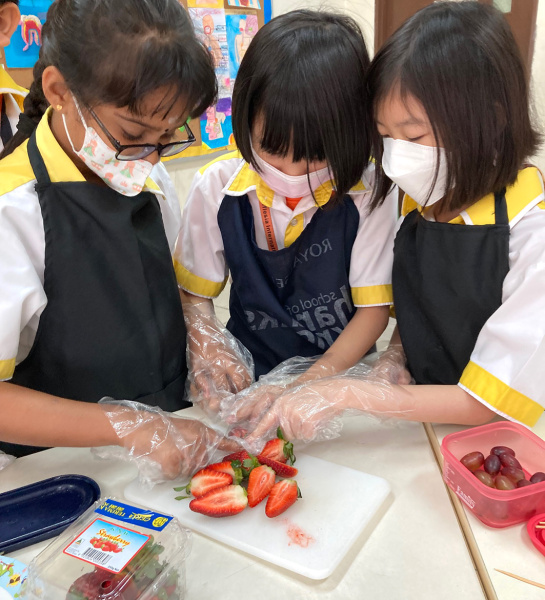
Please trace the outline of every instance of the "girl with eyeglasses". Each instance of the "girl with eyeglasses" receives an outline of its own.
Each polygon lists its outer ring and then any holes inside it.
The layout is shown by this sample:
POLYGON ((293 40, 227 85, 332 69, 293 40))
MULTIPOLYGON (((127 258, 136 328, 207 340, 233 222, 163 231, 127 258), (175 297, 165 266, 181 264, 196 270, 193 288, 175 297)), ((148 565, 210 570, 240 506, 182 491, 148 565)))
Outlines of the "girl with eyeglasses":
POLYGON ((218 408, 218 382, 224 381, 224 389, 235 392, 248 385, 231 354, 218 344, 207 340, 213 301, 231 275, 230 318, 226 328, 250 351, 254 361, 256 379, 290 357, 321 357, 302 377, 307 380, 348 368, 366 354, 386 327, 391 301, 391 261, 396 212, 394 195, 372 214, 368 214, 375 170, 370 161, 370 130, 364 81, 370 59, 359 26, 348 16, 318 11, 299 10, 277 17, 257 32, 244 56, 233 89, 233 129, 238 151, 224 156, 201 169, 196 176, 183 213, 183 225, 175 256, 178 281, 187 294, 189 329, 188 346, 191 352, 196 388, 213 413, 218 408), (217 384, 211 395, 209 381, 217 384))
POLYGON ((50 7, 43 30, 43 44, 19 125, 0 162, 0 359, 1 449, 18 457, 46 446, 123 446, 134 456, 144 455, 161 464, 168 475, 192 470, 210 445, 220 443, 217 434, 193 420, 173 420, 159 410, 146 411, 144 404, 171 412, 187 406, 183 399, 186 376, 184 319, 171 256, 181 225, 179 202, 159 157, 180 154, 194 139, 186 122, 200 115, 216 98, 216 79, 210 55, 196 38, 186 11, 174 0, 58 0, 50 7), (96 405, 105 396, 121 400, 138 401, 139 405, 96 405))

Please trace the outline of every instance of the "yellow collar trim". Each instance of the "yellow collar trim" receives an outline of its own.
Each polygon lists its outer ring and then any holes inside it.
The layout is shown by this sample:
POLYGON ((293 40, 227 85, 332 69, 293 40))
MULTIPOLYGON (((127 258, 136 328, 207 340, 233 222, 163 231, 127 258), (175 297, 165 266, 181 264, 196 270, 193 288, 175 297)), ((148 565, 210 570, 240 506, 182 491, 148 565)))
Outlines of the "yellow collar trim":
MULTIPOLYGON (((60 145, 51 130, 49 122, 52 109, 53 108, 49 107, 40 121, 36 131, 36 140, 38 148, 43 158, 47 170, 52 183, 67 182, 86 182, 85 178, 60 145)), ((146 181, 143 191, 150 191, 157 194, 164 195, 163 192, 155 181, 149 177, 146 181)))
MULTIPOLYGON (((528 167, 521 170, 514 184, 506 188, 506 199, 509 223, 517 218, 524 209, 544 194, 543 183, 539 170, 535 167, 528 167)), ((495 223, 495 207, 494 194, 489 194, 465 210, 473 225, 486 225, 495 223)), ((401 215, 405 216, 416 208, 422 213, 422 208, 416 201, 406 194, 403 200, 401 215)), ((459 215, 448 223, 455 224, 464 224, 463 216, 459 215)))
MULTIPOLYGON (((252 169, 248 163, 243 162, 222 191, 226 194, 231 194, 239 196, 246 194, 250 191, 255 190, 259 200, 264 206, 271 207, 274 199, 274 192, 265 182, 257 172, 252 169)), ((334 188, 332 180, 329 180, 316 189, 314 193, 316 203, 320 206, 325 205, 330 199, 334 188)), ((355 194, 363 192, 367 189, 363 181, 361 181, 349 191, 350 194, 355 194)))
POLYGON ((13 95, 15 100, 19 106, 22 111, 23 107, 23 102, 25 97, 29 91, 15 83, 11 77, 4 68, 0 65, 0 94, 9 94, 13 95))

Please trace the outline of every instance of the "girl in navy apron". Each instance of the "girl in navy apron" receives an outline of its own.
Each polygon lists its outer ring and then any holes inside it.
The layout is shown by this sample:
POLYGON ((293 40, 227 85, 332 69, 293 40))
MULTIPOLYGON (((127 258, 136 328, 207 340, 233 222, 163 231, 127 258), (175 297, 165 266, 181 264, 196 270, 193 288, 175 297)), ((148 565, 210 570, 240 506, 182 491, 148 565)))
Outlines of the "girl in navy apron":
MULTIPOLYGON (((212 299, 220 293, 229 274, 232 280, 227 330, 252 353, 256 380, 288 358, 323 356, 305 376, 310 379, 325 371, 330 374, 349 367, 366 354, 386 327, 391 299, 391 248, 396 217, 393 198, 370 216, 368 212, 374 168, 368 165, 370 153, 364 77, 370 60, 358 25, 347 16, 303 10, 279 16, 259 30, 244 56, 234 86, 232 124, 238 151, 220 158, 198 172, 184 210, 182 231, 176 252, 178 282, 188 293, 186 301, 196 307, 189 337, 193 352, 192 374, 200 363, 216 382, 224 377, 226 390, 238 391, 249 383, 230 348, 215 341, 211 331, 212 299)), ((207 382, 196 380, 197 387, 204 388, 207 382)))
POLYGON ((104 411, 95 403, 106 396, 172 411, 186 407, 183 397, 187 371, 185 357, 186 331, 171 255, 179 228, 179 206, 159 157, 179 155, 194 139, 186 121, 199 115, 215 100, 216 84, 211 58, 195 36, 187 14, 176 0, 131 0, 121 3, 109 0, 57 0, 50 9, 43 30, 43 43, 18 133, 9 144, 0 163, 0 229, 3 243, 0 261, 0 372, 0 401, 4 415, 0 429, 1 450, 20 456, 39 449, 17 444, 85 446, 120 445, 130 449, 134 455, 149 454, 175 475, 182 462, 191 470, 189 454, 199 454, 209 438, 209 429, 186 420, 171 421, 170 426, 187 445, 184 456, 176 447, 176 438, 167 433, 170 419, 158 410, 150 413, 125 407, 116 421, 114 408, 104 411), (153 454, 153 438, 162 447, 153 454))
POLYGON ((394 250, 393 288, 397 327, 386 360, 408 370, 416 385, 373 385, 370 381, 336 379, 325 386, 282 397, 257 427, 256 437, 281 423, 286 435, 312 437, 328 419, 346 407, 415 420, 472 424, 484 423, 497 414, 530 426, 542 415, 545 404, 545 311, 545 207, 542 178, 538 170, 523 163, 536 151, 539 138, 529 116, 527 81, 519 52, 504 16, 493 7, 474 2, 440 2, 422 10, 404 24, 378 52, 371 65, 368 80, 377 128, 373 154, 383 167, 378 169, 374 205, 379 206, 394 181, 405 193, 394 250), (314 420, 314 433, 304 429, 314 420))

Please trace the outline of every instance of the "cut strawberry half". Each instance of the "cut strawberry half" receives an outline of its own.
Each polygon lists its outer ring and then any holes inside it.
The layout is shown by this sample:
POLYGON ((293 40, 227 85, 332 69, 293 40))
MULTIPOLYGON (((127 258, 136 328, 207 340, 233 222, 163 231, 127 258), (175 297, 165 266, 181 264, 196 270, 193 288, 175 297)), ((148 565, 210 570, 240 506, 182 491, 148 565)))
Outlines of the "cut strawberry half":
POLYGON ((240 485, 229 485, 213 490, 207 494, 190 502, 189 507, 192 511, 200 513, 207 516, 219 518, 234 515, 239 513, 246 508, 248 501, 246 490, 240 485))
POLYGON ((243 475, 241 466, 240 461, 223 461, 223 462, 211 464, 206 468, 226 473, 232 476, 232 484, 238 485, 243 478, 243 475))
POLYGON ((262 455, 258 455, 257 459, 260 463, 268 466, 272 468, 278 476, 286 478, 290 478, 294 477, 298 474, 298 470, 294 467, 277 461, 266 457, 262 455))
POLYGON ((250 474, 247 488, 248 500, 248 504, 250 507, 254 507, 262 501, 267 496, 274 485, 276 475, 272 468, 266 465, 262 465, 253 469, 250 474))
MULTIPOLYGON (((175 491, 184 491, 188 494, 193 495, 196 499, 217 488, 223 487, 232 483, 233 479, 230 474, 208 468, 203 468, 194 475, 188 485, 184 487, 174 488, 175 491)), ((180 500, 190 496, 180 496, 175 499, 180 500)))
POLYGON ((282 463, 288 463, 292 466, 295 462, 296 458, 293 452, 293 444, 290 442, 285 440, 281 428, 278 428, 277 433, 277 438, 267 442, 260 454, 261 456, 275 460, 282 463))
POLYGON ((295 480, 284 480, 276 483, 270 491, 265 510, 266 515, 271 518, 273 518, 279 515, 296 502, 297 499, 302 496, 295 480))

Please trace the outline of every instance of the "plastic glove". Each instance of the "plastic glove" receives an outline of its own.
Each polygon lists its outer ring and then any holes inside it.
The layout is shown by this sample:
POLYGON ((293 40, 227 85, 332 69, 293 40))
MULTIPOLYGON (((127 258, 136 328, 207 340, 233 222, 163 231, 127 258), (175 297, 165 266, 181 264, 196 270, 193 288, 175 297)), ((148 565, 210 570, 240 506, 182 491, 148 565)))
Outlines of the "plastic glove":
POLYGON ((285 361, 263 376, 255 383, 238 394, 225 397, 221 402, 221 410, 220 414, 222 421, 251 430, 266 413, 278 397, 286 393, 289 389, 303 385, 307 377, 315 380, 325 377, 331 376, 334 371, 332 365, 320 363, 322 357, 302 357, 296 356, 285 361))
POLYGON ((166 480, 189 475, 208 463, 215 449, 230 452, 240 449, 240 445, 234 440, 227 439, 220 433, 197 420, 179 417, 165 412, 158 408, 131 401, 117 401, 110 398, 104 398, 99 402, 119 439, 119 447, 95 448, 93 452, 103 458, 119 458, 136 464, 139 470, 140 481, 149 487, 166 480))
POLYGON ((371 415, 381 420, 392 418, 399 418, 414 410, 414 403, 409 394, 400 386, 396 386, 374 376, 372 368, 364 363, 360 363, 341 375, 323 379, 294 388, 278 398, 268 412, 264 415, 244 441, 247 448, 257 448, 266 440, 273 436, 278 426, 282 429, 286 438, 292 441, 299 440, 306 442, 328 440, 339 436, 342 428, 341 416, 349 414, 362 414, 371 415))
POLYGON ((184 311, 187 327, 187 351, 189 372, 187 385, 189 400, 200 407, 210 416, 214 416, 219 412, 221 399, 231 394, 241 391, 253 382, 254 364, 250 353, 218 320, 214 314, 208 314, 197 305, 184 304, 184 311))
POLYGON ((406 357, 401 345, 392 345, 386 350, 369 356, 365 359, 373 368, 373 376, 379 379, 383 379, 393 384, 406 385, 414 382, 412 377, 406 366, 406 357))
POLYGON ((0 471, 2 470, 14 462, 16 459, 14 456, 8 455, 1 451, 0 452, 0 471))

